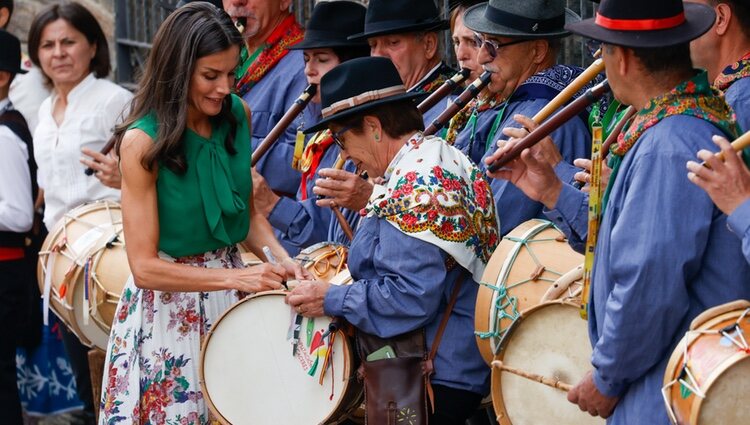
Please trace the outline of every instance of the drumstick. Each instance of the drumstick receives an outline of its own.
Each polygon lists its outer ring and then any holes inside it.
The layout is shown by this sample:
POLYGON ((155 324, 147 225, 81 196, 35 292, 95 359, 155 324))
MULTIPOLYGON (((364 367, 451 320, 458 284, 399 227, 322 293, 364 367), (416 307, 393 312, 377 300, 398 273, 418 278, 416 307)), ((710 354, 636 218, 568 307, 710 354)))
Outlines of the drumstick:
POLYGON ((517 375, 532 381, 540 383, 559 390, 567 392, 571 390, 573 386, 569 384, 560 381, 560 380, 547 377, 535 373, 527 372, 504 365, 502 361, 498 360, 494 360, 491 364, 493 368, 497 368, 504 371, 517 375))
MULTIPOLYGON (((330 206, 331 209, 339 223, 343 232, 349 240, 349 241, 353 241, 353 231, 346 218, 337 206, 330 206)), ((332 169, 341 170, 345 164, 345 157, 344 159, 340 153, 332 169)), ((318 199, 323 199, 319 195, 318 199)))

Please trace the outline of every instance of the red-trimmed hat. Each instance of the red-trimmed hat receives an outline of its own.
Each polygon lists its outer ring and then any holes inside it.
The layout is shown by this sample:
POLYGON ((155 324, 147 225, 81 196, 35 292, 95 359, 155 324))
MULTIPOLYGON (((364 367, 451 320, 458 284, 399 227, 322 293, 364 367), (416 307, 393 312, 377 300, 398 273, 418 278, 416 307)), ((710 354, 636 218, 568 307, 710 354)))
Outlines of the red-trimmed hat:
POLYGON ((606 43, 636 48, 649 48, 666 47, 688 42, 702 35, 711 28, 715 20, 715 13, 711 7, 695 3, 684 3, 680 0, 602 0, 595 17, 565 26, 571 32, 606 43))

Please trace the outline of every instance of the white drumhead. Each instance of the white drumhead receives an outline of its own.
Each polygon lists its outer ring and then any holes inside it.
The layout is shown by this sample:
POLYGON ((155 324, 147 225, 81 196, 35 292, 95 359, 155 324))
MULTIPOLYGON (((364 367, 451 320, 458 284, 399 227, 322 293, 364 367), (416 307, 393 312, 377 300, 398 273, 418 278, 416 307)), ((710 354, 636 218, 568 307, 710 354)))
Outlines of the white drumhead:
MULTIPOLYGON (((580 318, 578 309, 570 304, 554 303, 541 306, 533 310, 514 326, 510 338, 503 342, 502 353, 502 361, 506 366, 556 379, 574 386, 592 367, 590 361, 592 351, 588 336, 586 322, 580 318)), ((493 378, 493 392, 502 390, 502 398, 508 417, 513 425, 538 425, 542 424, 571 425, 605 424, 604 420, 581 411, 578 407, 567 401, 567 393, 507 372, 502 372, 501 389, 494 388, 497 380, 493 378)))
MULTIPOLYGON (((76 324, 80 329, 84 338, 88 339, 94 346, 106 351, 109 337, 109 333, 104 331, 96 323, 93 317, 89 317, 88 324, 85 324, 84 317, 84 303, 83 299, 84 293, 84 285, 81 280, 75 286, 73 304, 74 313, 76 324)), ((89 345, 88 341, 80 341, 85 345, 89 345)), ((90 298, 89 303, 93 305, 94 300, 90 298)))
MULTIPOLYGON (((336 409, 343 395, 350 367, 344 360, 350 361, 340 334, 335 339, 332 367, 327 370, 322 386, 318 383, 323 364, 321 358, 313 376, 308 375, 306 360, 310 359, 306 333, 309 321, 306 317, 302 323, 297 357, 292 356, 292 345, 287 335, 293 315, 290 307, 284 303, 284 293, 267 293, 257 295, 234 306, 214 326, 202 354, 202 367, 206 396, 221 415, 232 424, 316 424, 324 422, 336 409)), ((330 318, 314 318, 314 335, 318 335, 326 330, 330 322, 330 318)))
POLYGON ((713 382, 700 406, 699 418, 696 424, 703 425, 714 425, 745 424, 750 423, 750 403, 747 396, 750 392, 750 357, 746 357, 726 370, 713 382))

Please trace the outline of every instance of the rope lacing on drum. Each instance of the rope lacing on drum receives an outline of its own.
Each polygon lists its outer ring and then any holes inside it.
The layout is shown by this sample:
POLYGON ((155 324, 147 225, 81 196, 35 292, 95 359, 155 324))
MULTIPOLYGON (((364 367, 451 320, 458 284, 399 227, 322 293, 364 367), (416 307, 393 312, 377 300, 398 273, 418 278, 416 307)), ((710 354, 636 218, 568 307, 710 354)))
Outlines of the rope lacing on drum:
POLYGON ((705 399, 706 395, 700 384, 692 373, 689 366, 689 355, 688 350, 691 344, 691 337, 703 335, 720 335, 732 343, 737 349, 746 353, 750 354, 750 348, 744 336, 744 333, 740 325, 742 321, 750 312, 750 308, 747 308, 734 323, 721 329, 700 329, 686 332, 685 343, 683 347, 682 364, 680 372, 676 379, 671 381, 662 387, 662 395, 671 421, 676 425, 677 421, 670 401, 669 390, 672 386, 678 383, 701 399, 705 399))
MULTIPOLYGON (((538 281, 545 281, 553 283, 558 279, 553 279, 542 277, 543 272, 548 272, 560 277, 563 273, 550 269, 543 266, 531 247, 531 243, 559 241, 557 238, 546 238, 531 240, 530 239, 542 231, 554 225, 549 223, 550 226, 543 226, 528 234, 523 237, 519 237, 505 236, 504 239, 517 243, 515 248, 510 254, 510 260, 511 264, 515 261, 523 247, 527 251, 537 267, 534 272, 527 278, 508 285, 500 286, 490 284, 485 282, 479 283, 499 293, 495 301, 495 315, 494 319, 496 326, 495 330, 486 332, 475 332, 476 336, 481 339, 495 338, 502 340, 509 329, 502 329, 500 324, 503 319, 509 319, 511 323, 517 319, 519 315, 517 307, 517 298, 513 296, 508 296, 508 290, 529 282, 538 281), (509 314, 507 310, 509 306, 511 310, 509 314)), ((507 274, 499 277, 498 281, 505 281, 507 278, 507 274)), ((500 347, 499 343, 492 349, 497 354, 500 347)))
MULTIPOLYGON (((517 307, 517 298, 509 295, 506 287, 497 286, 484 282, 479 283, 499 293, 495 301, 496 316, 495 321, 499 324, 502 319, 507 319, 514 321, 520 316, 517 307), (510 313, 506 312, 509 307, 510 309, 510 313)), ((475 332, 475 335, 481 339, 496 338, 502 338, 507 333, 507 329, 503 330, 497 330, 486 332, 475 332)))
POLYGON ((304 257, 298 256, 297 258, 301 263, 303 267, 310 269, 319 277, 326 275, 330 271, 332 267, 335 267, 336 274, 340 273, 343 268, 346 264, 347 254, 347 249, 343 246, 336 246, 333 250, 325 252, 313 258, 309 257, 304 257), (339 257, 339 262, 335 266, 331 264, 332 257, 339 257))

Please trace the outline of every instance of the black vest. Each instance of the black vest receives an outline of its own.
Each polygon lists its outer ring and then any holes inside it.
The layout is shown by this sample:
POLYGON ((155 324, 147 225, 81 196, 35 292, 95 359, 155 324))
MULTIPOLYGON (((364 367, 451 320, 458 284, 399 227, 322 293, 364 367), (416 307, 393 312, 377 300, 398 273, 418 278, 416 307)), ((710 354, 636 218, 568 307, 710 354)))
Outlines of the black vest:
MULTIPOLYGON (((36 173, 37 167, 34 159, 32 137, 25 120, 19 111, 11 109, 4 112, 0 115, 0 126, 6 126, 18 136, 26 145, 28 156, 28 165, 30 173, 32 189, 32 200, 35 200, 38 192, 36 177, 36 173)), ((6 231, 0 231, 0 247, 24 247, 26 234, 6 231)))

